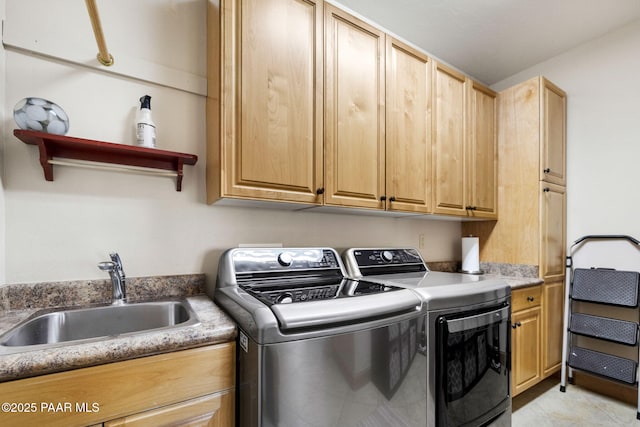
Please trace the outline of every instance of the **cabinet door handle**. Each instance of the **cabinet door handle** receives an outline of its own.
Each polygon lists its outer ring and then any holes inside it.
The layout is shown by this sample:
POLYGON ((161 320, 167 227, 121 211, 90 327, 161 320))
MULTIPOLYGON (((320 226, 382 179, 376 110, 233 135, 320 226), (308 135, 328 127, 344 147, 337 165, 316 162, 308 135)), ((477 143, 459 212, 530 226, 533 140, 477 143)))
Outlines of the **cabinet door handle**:
POLYGON ((316 190, 316 194, 319 195, 320 195, 324 194, 325 190, 324 188, 319 188, 316 190))
POLYGON ((551 172, 550 168, 546 168, 542 171, 546 174, 547 174, 551 172))
POLYGON ((383 195, 383 196, 380 197, 380 201, 384 202, 385 200, 386 202, 387 197, 383 195))
POLYGON ((390 203, 391 202, 395 202, 396 200, 396 198, 392 196, 392 197, 389 198, 390 203))
POLYGON ((543 192, 545 192, 545 193, 550 191, 550 188, 546 187, 544 189, 543 187, 543 192))
POLYGON ((464 209, 473 211, 477 210, 477 207, 476 206, 466 206, 466 208, 464 209))
POLYGON ((512 329, 516 329, 516 328, 521 326, 521 322, 517 322, 517 323, 512 324, 512 329))
POLYGON ((527 299, 527 301, 532 302, 534 301, 534 297, 530 296, 528 296, 527 299))

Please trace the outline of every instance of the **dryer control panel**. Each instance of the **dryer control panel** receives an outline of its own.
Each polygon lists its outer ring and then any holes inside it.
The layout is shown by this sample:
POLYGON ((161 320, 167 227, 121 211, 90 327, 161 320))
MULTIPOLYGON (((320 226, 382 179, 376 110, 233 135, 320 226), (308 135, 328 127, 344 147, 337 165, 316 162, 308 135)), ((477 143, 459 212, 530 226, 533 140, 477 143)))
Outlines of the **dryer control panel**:
POLYGON ((353 248, 346 251, 343 255, 349 274, 355 277, 359 277, 376 274, 376 275, 406 272, 411 272, 428 271, 426 265, 419 252, 413 248, 353 248))

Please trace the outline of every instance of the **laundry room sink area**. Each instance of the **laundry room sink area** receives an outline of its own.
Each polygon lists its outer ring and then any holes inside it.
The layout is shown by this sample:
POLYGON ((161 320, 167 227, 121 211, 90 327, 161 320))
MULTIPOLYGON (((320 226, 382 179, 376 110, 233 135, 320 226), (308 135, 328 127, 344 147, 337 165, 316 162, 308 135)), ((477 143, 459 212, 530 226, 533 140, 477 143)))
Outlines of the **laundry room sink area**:
POLYGON ((185 300, 171 300, 100 306, 77 309, 65 309, 56 311, 44 310, 37 312, 30 318, 21 323, 9 331, 0 338, 0 346, 4 352, 30 350, 26 347, 40 348, 44 346, 54 346, 111 336, 144 332, 157 329, 189 326, 198 324, 199 320, 189 303, 185 300))

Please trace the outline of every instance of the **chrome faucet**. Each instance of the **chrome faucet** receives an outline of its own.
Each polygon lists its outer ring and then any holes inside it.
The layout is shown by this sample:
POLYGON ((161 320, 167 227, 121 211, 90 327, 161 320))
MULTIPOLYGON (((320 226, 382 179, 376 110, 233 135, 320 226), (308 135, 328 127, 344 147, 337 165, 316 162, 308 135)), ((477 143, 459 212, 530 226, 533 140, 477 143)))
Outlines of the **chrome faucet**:
POLYGON ((126 293, 125 274, 123 269, 121 260, 118 254, 114 252, 110 254, 111 261, 102 262, 98 264, 99 269, 108 272, 111 278, 112 284, 112 304, 121 304, 126 302, 126 293))

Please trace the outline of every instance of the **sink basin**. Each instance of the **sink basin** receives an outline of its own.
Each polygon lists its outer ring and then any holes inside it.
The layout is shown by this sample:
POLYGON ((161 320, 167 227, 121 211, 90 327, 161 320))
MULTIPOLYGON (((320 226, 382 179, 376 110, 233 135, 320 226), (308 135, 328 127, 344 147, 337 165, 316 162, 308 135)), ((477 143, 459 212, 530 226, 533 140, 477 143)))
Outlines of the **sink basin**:
POLYGON ((0 346, 7 348, 41 346, 49 346, 127 334, 131 334, 172 327, 193 325, 199 323, 197 316, 186 300, 144 302, 116 305, 96 306, 87 308, 37 312, 34 316, 18 325, 0 337, 0 346))

